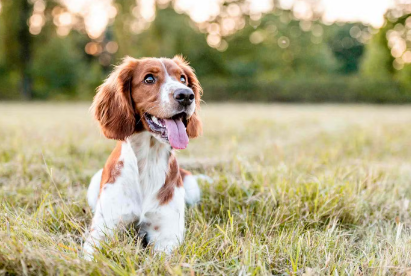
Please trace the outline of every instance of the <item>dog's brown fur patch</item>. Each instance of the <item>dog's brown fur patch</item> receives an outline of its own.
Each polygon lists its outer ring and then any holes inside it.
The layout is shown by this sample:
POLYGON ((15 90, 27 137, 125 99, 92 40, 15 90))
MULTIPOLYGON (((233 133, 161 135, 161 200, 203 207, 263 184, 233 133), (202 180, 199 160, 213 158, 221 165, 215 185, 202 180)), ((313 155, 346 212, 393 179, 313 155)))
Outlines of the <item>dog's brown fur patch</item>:
POLYGON ((119 160, 121 153, 121 142, 117 142, 116 146, 112 152, 107 160, 105 165, 103 169, 102 176, 100 184, 100 194, 105 184, 110 183, 114 183, 117 177, 121 174, 121 170, 124 166, 124 165, 123 161, 119 161, 119 160))
POLYGON ((158 194, 158 198, 160 202, 160 205, 163 205, 167 203, 172 199, 174 192, 175 187, 181 187, 183 186, 183 182, 180 173, 179 167, 176 159, 174 155, 172 154, 171 153, 169 160, 169 167, 164 185, 163 186, 160 190, 158 194))

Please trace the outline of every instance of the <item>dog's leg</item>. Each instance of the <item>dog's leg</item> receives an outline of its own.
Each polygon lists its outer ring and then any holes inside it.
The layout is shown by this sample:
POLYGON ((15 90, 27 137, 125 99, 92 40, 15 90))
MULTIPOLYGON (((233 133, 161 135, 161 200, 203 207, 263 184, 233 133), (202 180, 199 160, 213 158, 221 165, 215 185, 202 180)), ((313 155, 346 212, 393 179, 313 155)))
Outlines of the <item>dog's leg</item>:
POLYGON ((87 193, 87 197, 88 203, 92 210, 94 212, 96 208, 97 200, 98 202, 98 197, 100 190, 100 185, 102 174, 103 169, 102 169, 95 173, 90 182, 89 189, 88 187, 87 193))
POLYGON ((83 248, 84 259, 91 260, 95 249, 100 247, 101 240, 112 236, 115 230, 119 228, 120 225, 127 225, 137 220, 137 210, 135 210, 135 205, 130 197, 129 197, 120 183, 114 184, 106 184, 105 189, 101 194, 96 205, 96 209, 89 232, 87 235, 83 248))
POLYGON ((180 169, 180 174, 183 180, 185 192, 185 202, 189 205, 193 205, 197 204, 200 200, 201 196, 201 191, 198 185, 196 178, 188 171, 181 168, 180 169))
POLYGON ((146 233, 146 237, 149 244, 154 244, 155 251, 166 252, 164 253, 169 254, 183 241, 184 235, 184 211, 185 207, 184 196, 184 188, 175 188, 173 198, 166 204, 158 207, 155 211, 147 213, 144 219, 144 222, 141 229, 146 233))

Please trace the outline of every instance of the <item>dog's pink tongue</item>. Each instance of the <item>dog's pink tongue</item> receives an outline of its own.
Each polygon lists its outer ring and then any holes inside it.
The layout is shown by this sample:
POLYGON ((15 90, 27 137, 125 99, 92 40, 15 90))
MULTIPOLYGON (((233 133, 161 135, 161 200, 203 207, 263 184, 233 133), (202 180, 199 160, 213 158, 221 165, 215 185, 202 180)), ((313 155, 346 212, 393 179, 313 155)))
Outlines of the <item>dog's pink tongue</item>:
POLYGON ((165 122, 168 133, 168 139, 172 147, 176 149, 185 149, 189 143, 189 139, 187 134, 186 129, 181 119, 165 119, 165 122))

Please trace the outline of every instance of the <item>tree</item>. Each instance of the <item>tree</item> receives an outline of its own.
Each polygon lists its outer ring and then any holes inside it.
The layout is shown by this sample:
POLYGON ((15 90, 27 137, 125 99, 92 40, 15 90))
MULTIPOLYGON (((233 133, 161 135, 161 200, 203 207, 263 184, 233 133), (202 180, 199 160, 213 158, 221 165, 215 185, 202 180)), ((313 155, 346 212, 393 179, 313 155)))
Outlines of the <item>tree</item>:
POLYGON ((364 52, 364 45, 350 35, 350 30, 355 26, 360 24, 347 24, 342 26, 337 29, 335 34, 328 41, 329 45, 332 50, 335 57, 339 60, 341 64, 340 71, 345 74, 355 73, 359 70, 359 66, 361 58, 364 52))
POLYGON ((32 36, 29 31, 27 23, 31 15, 32 5, 26 0, 14 0, 10 1, 3 1, 2 4, 1 23, 6 31, 4 33, 4 39, 1 40, 4 45, 6 66, 11 69, 17 71, 21 78, 20 90, 23 98, 27 100, 32 99, 32 79, 30 73, 30 65, 32 57, 32 36))
POLYGON ((387 46, 387 42, 385 36, 385 32, 381 31, 374 36, 370 42, 365 46, 365 54, 362 61, 361 66, 361 74, 367 77, 371 77, 379 79, 391 78, 393 72, 392 63, 392 59, 391 54, 387 46))

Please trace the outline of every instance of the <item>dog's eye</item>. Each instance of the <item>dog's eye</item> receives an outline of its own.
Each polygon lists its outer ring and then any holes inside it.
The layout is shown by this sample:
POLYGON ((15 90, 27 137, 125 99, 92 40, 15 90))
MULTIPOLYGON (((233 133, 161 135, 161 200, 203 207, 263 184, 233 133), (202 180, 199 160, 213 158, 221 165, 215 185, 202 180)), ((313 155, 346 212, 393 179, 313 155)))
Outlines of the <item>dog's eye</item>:
POLYGON ((180 78, 180 81, 185 84, 186 83, 186 79, 185 76, 182 75, 180 78))
POLYGON ((147 84, 151 84, 155 83, 156 80, 155 79, 153 75, 151 74, 149 74, 144 77, 144 82, 147 84))

